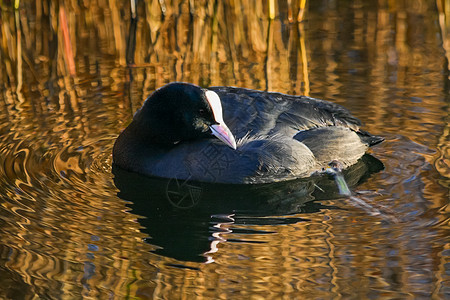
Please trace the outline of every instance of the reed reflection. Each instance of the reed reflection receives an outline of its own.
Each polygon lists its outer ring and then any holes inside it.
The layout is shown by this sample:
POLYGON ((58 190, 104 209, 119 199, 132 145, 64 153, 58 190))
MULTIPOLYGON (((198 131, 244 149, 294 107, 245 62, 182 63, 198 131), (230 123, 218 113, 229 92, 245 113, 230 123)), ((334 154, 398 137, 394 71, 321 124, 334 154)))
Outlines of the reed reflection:
MULTIPOLYGON (((301 24, 296 22, 298 1, 137 1, 135 27, 132 26, 131 1, 44 1, 3 1, 0 5, 0 266, 0 298, 36 298, 129 297, 178 299, 183 296, 209 299, 258 297, 265 298, 321 297, 326 298, 448 298, 448 201, 449 181, 448 120, 450 15, 448 2, 441 0, 395 1, 309 1, 301 24), (148 202, 144 195, 136 201, 136 215, 149 216, 141 232, 135 217, 119 197, 112 178, 110 153, 114 140, 144 99, 156 88, 176 79, 205 86, 230 85, 295 94, 306 94, 343 104, 364 121, 369 131, 386 137, 387 141, 374 154, 387 165, 359 188, 369 191, 370 200, 392 210, 400 222, 391 224, 341 200, 307 201, 294 192, 291 199, 282 186, 279 193, 288 200, 285 210, 280 197, 255 199, 259 192, 244 191, 261 214, 256 216, 236 200, 216 211, 207 207, 194 214, 191 223, 197 226, 190 231, 179 221, 193 210, 173 209, 159 194, 151 197, 164 208, 160 216, 155 208, 137 207, 148 202), (188 237, 167 245, 167 237, 157 237, 158 222, 170 220, 175 224, 168 237, 179 231, 188 237), (157 244, 165 246, 159 254, 198 261, 213 259, 215 264, 182 263, 190 268, 173 267, 177 261, 151 252, 157 244), (276 223, 291 219, 298 223, 288 225, 257 225, 264 220, 276 223), (195 239, 198 247, 191 245, 184 257, 179 244, 187 245, 195 239), (141 241, 148 235, 156 237, 147 244, 141 241), (323 204, 344 209, 323 209, 323 204), (268 2, 274 3, 274 10, 269 10, 268 2)), ((319 189, 306 198, 319 197, 319 189)), ((305 193, 311 192, 312 186, 306 184, 305 193)))

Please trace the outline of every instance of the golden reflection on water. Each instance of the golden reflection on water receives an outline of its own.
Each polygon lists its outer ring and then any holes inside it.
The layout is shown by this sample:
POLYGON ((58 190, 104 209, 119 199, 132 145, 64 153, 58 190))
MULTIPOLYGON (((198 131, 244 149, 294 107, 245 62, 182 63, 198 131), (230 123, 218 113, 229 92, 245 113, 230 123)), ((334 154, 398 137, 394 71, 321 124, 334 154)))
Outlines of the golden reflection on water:
POLYGON ((308 3, 304 23, 295 22, 299 4, 295 1, 279 1, 275 3, 276 18, 269 20, 269 1, 139 1, 137 7, 137 19, 132 19, 129 1, 67 1, 21 1, 16 11, 10 2, 1 3, 0 70, 0 272, 0 298, 71 298, 88 297, 195 298, 215 299, 228 298, 403 298, 412 297, 443 298, 449 295, 448 269, 450 245, 448 241, 450 159, 448 115, 449 111, 450 4, 446 1, 321 1, 308 3), (156 88, 173 80, 193 82, 204 86, 230 85, 324 98, 344 105, 363 120, 368 131, 385 136, 387 141, 372 151, 385 164, 386 170, 373 176, 357 189, 370 192, 364 199, 399 220, 395 223, 367 213, 347 200, 331 200, 324 203, 338 208, 297 215, 307 221, 284 225, 264 225, 223 222, 217 249, 209 252, 210 264, 184 262, 151 253, 158 246, 144 242, 138 218, 118 196, 111 172, 111 149, 115 138, 148 94, 156 88), (242 233, 244 229, 270 233, 242 233))

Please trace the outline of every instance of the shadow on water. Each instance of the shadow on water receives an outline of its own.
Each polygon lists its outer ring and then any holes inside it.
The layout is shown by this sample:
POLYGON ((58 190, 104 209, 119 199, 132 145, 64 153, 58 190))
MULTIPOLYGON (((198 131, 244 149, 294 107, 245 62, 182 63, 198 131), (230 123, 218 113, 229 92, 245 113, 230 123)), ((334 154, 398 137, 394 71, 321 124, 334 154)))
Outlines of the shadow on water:
POLYGON ((0 291, 0 299, 28 299, 27 296, 35 292, 35 288, 24 280, 18 273, 10 270, 6 266, 8 259, 8 253, 10 252, 8 248, 1 244, 0 245, 0 287, 9 287, 8 291, 0 291))
MULTIPOLYGON (((317 201, 339 198, 340 196, 333 180, 326 176, 316 176, 304 179, 269 184, 253 185, 237 185, 200 183, 187 180, 183 181, 174 179, 152 178, 129 172, 114 165, 113 169, 115 186, 120 190, 118 197, 131 202, 132 213, 142 216, 139 220, 143 232, 151 237, 149 241, 152 245, 157 246, 155 253, 184 261, 202 262, 206 260, 207 254, 214 250, 217 241, 224 240, 216 234, 222 232, 220 223, 231 223, 235 225, 273 225, 290 224, 309 220, 298 217, 298 213, 313 213, 325 209, 340 209, 337 207, 327 206, 317 201)), ((363 182, 372 174, 381 171, 384 167, 380 160, 366 154, 359 162, 343 172, 349 186, 354 187, 363 182)), ((263 234, 268 232, 246 230, 242 233, 256 233, 263 234)))

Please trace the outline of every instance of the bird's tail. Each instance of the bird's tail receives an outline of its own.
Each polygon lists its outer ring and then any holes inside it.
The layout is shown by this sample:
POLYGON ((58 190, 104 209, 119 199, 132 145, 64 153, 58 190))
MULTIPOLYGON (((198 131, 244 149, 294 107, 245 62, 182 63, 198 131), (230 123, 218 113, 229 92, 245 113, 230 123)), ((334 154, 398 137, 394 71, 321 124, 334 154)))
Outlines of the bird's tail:
POLYGON ((380 143, 384 141, 385 140, 383 137, 372 135, 366 131, 360 130, 357 132, 363 142, 367 144, 368 146, 372 146, 380 143))

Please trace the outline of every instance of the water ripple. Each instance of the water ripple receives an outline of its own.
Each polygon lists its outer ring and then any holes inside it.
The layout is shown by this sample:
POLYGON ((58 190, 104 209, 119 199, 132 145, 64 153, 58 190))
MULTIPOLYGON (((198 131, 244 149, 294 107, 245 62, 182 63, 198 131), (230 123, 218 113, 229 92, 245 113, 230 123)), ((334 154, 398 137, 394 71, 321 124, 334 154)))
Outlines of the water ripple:
MULTIPOLYGON (((114 275, 117 261, 128 265, 135 255, 137 241, 141 241, 144 236, 138 232, 134 216, 128 213, 123 201, 115 196, 116 190, 112 181, 111 168, 111 154, 113 142, 117 135, 110 134, 87 137, 80 142, 77 138, 56 142, 52 135, 37 137, 30 136, 24 139, 18 132, 0 137, 0 218, 2 241, 0 245, 11 253, 5 266, 20 277, 24 276, 25 283, 36 288, 35 293, 46 298, 60 298, 62 285, 76 286, 78 281, 81 285, 76 290, 69 293, 70 297, 77 295, 92 295, 104 293, 120 282, 119 275, 114 275), (97 286, 96 282, 111 282, 103 287, 97 286), (118 242, 121 246, 121 254, 114 248, 118 242)), ((67 129, 63 126, 54 128, 53 133, 67 129)))

